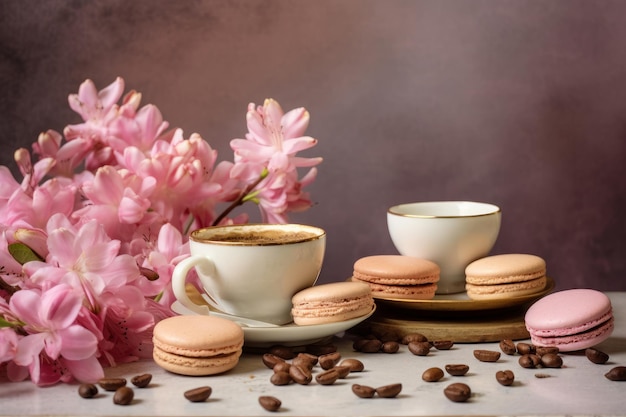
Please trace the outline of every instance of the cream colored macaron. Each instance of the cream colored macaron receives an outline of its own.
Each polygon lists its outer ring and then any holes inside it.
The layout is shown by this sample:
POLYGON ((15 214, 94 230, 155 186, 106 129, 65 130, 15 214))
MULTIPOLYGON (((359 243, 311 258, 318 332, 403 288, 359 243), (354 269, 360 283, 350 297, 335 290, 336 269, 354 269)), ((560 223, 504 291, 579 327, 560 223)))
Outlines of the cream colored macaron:
POLYGON ((153 358, 158 365, 171 372, 184 375, 197 376, 218 374, 229 370, 235 367, 242 353, 244 334, 240 326, 229 320, 212 316, 202 316, 183 315, 167 318, 161 321, 154 327, 153 336, 153 358))
POLYGON ((469 298, 478 300, 507 298, 532 294, 543 290, 547 284, 546 273, 546 263, 541 257, 529 254, 504 254, 490 256, 476 260, 466 267, 466 290, 469 298))

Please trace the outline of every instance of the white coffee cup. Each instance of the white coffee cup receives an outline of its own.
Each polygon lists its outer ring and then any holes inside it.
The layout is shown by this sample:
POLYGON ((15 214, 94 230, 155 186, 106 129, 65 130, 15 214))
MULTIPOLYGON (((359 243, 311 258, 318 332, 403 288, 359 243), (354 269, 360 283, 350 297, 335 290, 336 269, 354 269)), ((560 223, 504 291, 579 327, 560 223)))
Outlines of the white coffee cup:
POLYGON ((186 290, 186 278, 191 269, 195 268, 207 296, 209 304, 224 313, 280 325, 291 322, 292 296, 300 290, 314 285, 320 273, 325 251, 326 235, 324 230, 313 226, 294 224, 244 224, 202 228, 190 233, 190 256, 179 263, 174 270, 172 280, 174 293, 179 302, 189 309, 200 314, 210 314, 208 307, 196 304, 189 297, 186 290))
POLYGON ((441 271, 437 294, 451 294, 465 291, 465 269, 468 264, 477 259, 488 255, 495 243, 500 230, 501 218, 501 209, 494 204, 468 201, 435 201, 433 202, 419 202, 396 205, 388 209, 387 215, 388 229, 393 243, 400 254, 430 260, 438 264, 441 271))

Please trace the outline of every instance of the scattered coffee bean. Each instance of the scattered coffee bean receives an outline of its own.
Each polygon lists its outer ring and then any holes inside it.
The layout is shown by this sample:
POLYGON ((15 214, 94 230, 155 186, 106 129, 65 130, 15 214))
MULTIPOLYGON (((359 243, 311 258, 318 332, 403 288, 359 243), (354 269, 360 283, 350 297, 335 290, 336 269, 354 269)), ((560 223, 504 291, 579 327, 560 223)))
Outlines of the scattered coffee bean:
POLYGON ((346 366, 339 365, 332 368, 332 369, 336 370, 338 374, 340 379, 346 378, 350 373, 351 372, 350 367, 346 366))
POLYGON ((212 388, 208 386, 202 386, 197 388, 191 389, 184 392, 184 396, 188 401, 195 402, 203 402, 207 400, 210 396, 212 392, 212 388))
POLYGON ((93 384, 88 383, 84 383, 79 386, 78 391, 79 395, 83 398, 91 398, 95 397, 98 393, 98 388, 93 384))
POLYGON ((275 355, 285 360, 289 360, 294 358, 296 355, 294 351, 291 347, 280 345, 277 345, 270 347, 269 352, 270 353, 275 355))
POLYGON ((332 353, 326 354, 319 357, 319 364, 322 369, 327 370, 333 368, 341 359, 341 354, 338 352, 334 352, 332 353))
POLYGON ((363 343, 360 344, 359 347, 358 351, 365 353, 375 353, 379 352, 382 346, 382 342, 380 340, 376 339, 364 339, 363 343))
POLYGON ((135 376, 131 379, 131 383, 137 387, 139 388, 143 388, 147 387, 150 383, 152 379, 152 375, 148 373, 144 374, 143 374, 135 376))
POLYGON ((607 373, 605 375, 606 378, 612 381, 626 381, 626 366, 618 366, 613 368, 607 373))
POLYGON ((311 372, 308 368, 298 365, 293 365, 289 369, 288 375, 289 374, 293 380, 293 381, 301 385, 307 385, 311 382, 313 377, 311 372))
POLYGON ((463 383, 453 383, 449 385, 444 389, 444 395, 450 400, 454 402, 465 402, 470 398, 471 394, 471 390, 469 386, 463 383))
POLYGON ((448 364, 444 367, 447 373, 453 376, 464 376, 469 370, 469 366, 464 364, 448 364))
POLYGON ((380 333, 377 337, 380 341, 384 343, 389 341, 398 342, 400 339, 397 332, 393 331, 389 330, 391 331, 386 331, 382 333, 380 333))
POLYGON ((399 343, 395 341, 387 341, 382 344, 381 348, 381 352, 391 354, 395 353, 399 351, 399 343))
POLYGON ((318 357, 314 355, 307 353, 299 353, 292 361, 291 365, 298 365, 306 368, 312 370, 318 362, 318 357))
POLYGON ((530 369, 531 368, 536 368, 541 363, 541 359, 538 355, 534 354, 524 354, 519 358, 518 362, 521 367, 530 369))
POLYGON ((589 348, 585 350, 585 354, 588 359, 592 362, 596 364, 605 364, 609 359, 609 355, 604 352, 599 350, 595 348, 589 348))
POLYGON ((540 356, 540 361, 542 366, 546 368, 561 368, 563 364, 563 361, 561 357, 557 354, 551 353, 549 353, 542 356, 540 356))
POLYGON ((508 355, 512 355, 516 354, 517 351, 515 343, 511 340, 509 339, 505 339, 501 341, 500 340, 499 346, 502 352, 508 355))
POLYGON ((401 342, 402 344, 407 345, 411 342, 427 342, 428 338, 424 335, 419 333, 411 333, 402 337, 401 342))
POLYGON ((544 378, 548 378, 552 376, 553 375, 542 373, 537 373, 534 375, 536 378, 540 378, 540 379, 544 378))
POLYGON ((422 379, 427 382, 436 382, 443 378, 444 374, 443 370, 440 368, 436 367, 432 367, 425 370, 422 375, 422 379))
POLYGON ((280 400, 275 397, 271 396, 260 396, 258 399, 259 403, 265 410, 274 412, 275 411, 279 410, 282 404, 280 400))
POLYGON ((364 364, 360 360, 352 358, 348 358, 340 362, 340 366, 345 366, 349 368, 351 373, 352 372, 362 372, 364 369, 364 364))
POLYGON ((474 350, 474 357, 480 361, 483 362, 494 362, 498 361, 501 355, 501 353, 497 351, 487 350, 482 350, 478 349, 480 350, 474 350))
POLYGON ((274 385, 279 386, 287 385, 290 384, 293 380, 289 372, 287 371, 276 371, 278 372, 274 372, 270 378, 270 382, 274 385))
POLYGON ((429 354, 431 346, 429 342, 418 342, 412 341, 408 343, 408 350, 413 354, 419 356, 426 356, 429 354))
POLYGON ((279 362, 273 367, 273 371, 276 373, 277 372, 288 372, 291 365, 287 362, 279 362))
POLYGON ((102 388, 107 391, 115 391, 119 388, 125 386, 127 382, 125 378, 103 378, 98 381, 98 385, 102 388))
POLYGON ((394 383, 396 384, 391 384, 379 387, 375 389, 375 393, 379 396, 383 398, 393 398, 397 396, 401 392, 402 388, 402 384, 400 383, 394 383))
POLYGON ((517 344, 517 350, 521 355, 528 354, 535 354, 536 352, 536 347, 533 345, 528 343, 522 342, 521 342, 517 344))
POLYGON ((335 383, 339 378, 339 374, 337 370, 333 368, 317 374, 315 378, 317 383, 318 383, 322 385, 331 385, 335 383))
POLYGON ((132 403, 134 396, 134 391, 130 387, 122 386, 116 390, 114 394, 113 399, 114 404, 121 405, 128 405, 132 403))
POLYGON ((373 388, 368 386, 356 384, 353 384, 351 388, 353 393, 359 397, 362 398, 371 398, 375 396, 376 390, 373 388))
POLYGON ((535 352, 538 356, 542 356, 546 354, 558 354, 559 352, 559 348, 555 346, 549 346, 545 347, 541 346, 542 347, 536 347, 536 352, 535 352))
POLYGON ((496 372, 496 379, 501 385, 505 386, 509 386, 513 384, 514 380, 514 373, 510 370, 503 370, 505 371, 500 371, 496 372))
POLYGON ((453 341, 445 340, 441 341, 433 341, 432 343, 434 347, 438 350, 447 350, 451 349, 454 344, 453 341))
POLYGON ((285 362, 285 360, 284 359, 274 354, 270 353, 266 353, 262 355, 262 360, 266 367, 270 368, 268 369, 273 369, 277 363, 285 362))

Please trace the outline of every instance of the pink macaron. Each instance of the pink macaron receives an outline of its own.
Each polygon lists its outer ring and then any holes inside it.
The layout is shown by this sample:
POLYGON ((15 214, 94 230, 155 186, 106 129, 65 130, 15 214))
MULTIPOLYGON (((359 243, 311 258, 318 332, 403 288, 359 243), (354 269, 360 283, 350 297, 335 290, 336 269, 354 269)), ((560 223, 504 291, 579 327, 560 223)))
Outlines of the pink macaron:
POLYGON ((531 342, 537 346, 556 346, 561 351, 565 352, 585 349, 598 344, 610 336, 614 327, 614 319, 610 300, 604 293, 590 289, 572 289, 553 293, 535 302, 527 311, 525 318, 525 324, 531 338, 531 342))

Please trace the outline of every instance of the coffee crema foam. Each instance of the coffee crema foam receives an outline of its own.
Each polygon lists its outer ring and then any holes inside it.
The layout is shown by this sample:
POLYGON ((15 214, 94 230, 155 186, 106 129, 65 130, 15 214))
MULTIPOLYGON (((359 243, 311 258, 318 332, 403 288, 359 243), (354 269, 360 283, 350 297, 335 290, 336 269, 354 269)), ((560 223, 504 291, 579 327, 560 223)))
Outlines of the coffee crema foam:
POLYGON ((228 232, 213 234, 203 233, 199 233, 196 237, 201 240, 216 242, 254 244, 262 245, 267 244, 279 244, 292 243, 309 240, 319 236, 314 233, 303 231, 269 230, 249 230, 238 232, 228 232))

